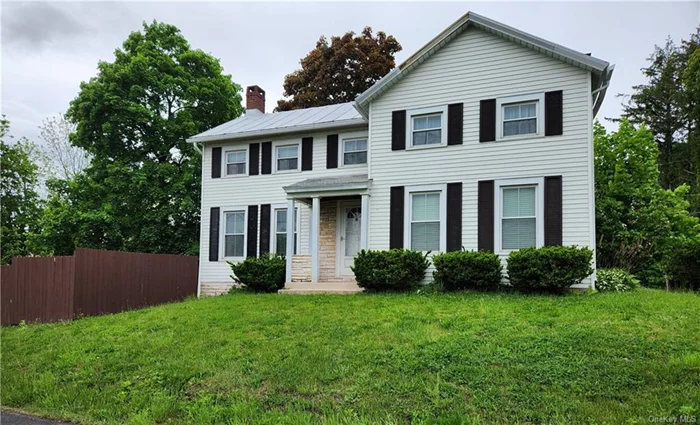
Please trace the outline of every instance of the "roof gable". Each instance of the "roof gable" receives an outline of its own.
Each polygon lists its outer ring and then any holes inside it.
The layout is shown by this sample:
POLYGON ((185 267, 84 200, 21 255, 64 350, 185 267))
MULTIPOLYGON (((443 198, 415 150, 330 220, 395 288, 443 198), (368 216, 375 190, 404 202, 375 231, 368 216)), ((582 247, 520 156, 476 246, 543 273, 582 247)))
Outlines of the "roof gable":
POLYGON ((439 34, 371 87, 356 98, 355 107, 364 117, 368 118, 369 104, 380 95, 386 91, 463 32, 470 27, 478 28, 551 57, 593 73, 594 77, 594 83, 592 89, 594 97, 594 116, 602 102, 614 66, 605 61, 540 38, 487 18, 472 12, 468 12, 439 34))

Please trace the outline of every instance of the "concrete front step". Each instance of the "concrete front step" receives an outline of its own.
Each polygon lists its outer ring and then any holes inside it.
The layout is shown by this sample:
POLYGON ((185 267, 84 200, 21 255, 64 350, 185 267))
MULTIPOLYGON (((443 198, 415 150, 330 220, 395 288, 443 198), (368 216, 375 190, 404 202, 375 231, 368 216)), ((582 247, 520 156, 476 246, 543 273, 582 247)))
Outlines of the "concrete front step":
POLYGON ((350 294, 358 293, 364 290, 358 286, 353 282, 347 282, 337 283, 333 282, 315 283, 301 283, 296 282, 292 283, 287 283, 284 288, 278 291, 281 294, 350 294))

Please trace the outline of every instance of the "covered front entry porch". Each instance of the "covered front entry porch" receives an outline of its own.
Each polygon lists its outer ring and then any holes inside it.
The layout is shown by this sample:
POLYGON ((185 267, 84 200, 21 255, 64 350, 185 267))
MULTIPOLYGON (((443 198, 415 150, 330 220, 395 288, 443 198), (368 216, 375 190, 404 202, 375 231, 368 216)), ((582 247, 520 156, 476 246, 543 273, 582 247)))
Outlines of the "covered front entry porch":
POLYGON ((288 200, 288 211, 293 211, 301 206, 309 214, 302 214, 302 223, 298 232, 308 232, 308 252, 294 252, 293 215, 287 213, 286 280, 285 289, 280 292, 356 292, 361 290, 356 284, 351 267, 358 251, 367 248, 368 226, 368 212, 370 182, 365 174, 332 178, 320 178, 307 180, 285 187, 288 200))

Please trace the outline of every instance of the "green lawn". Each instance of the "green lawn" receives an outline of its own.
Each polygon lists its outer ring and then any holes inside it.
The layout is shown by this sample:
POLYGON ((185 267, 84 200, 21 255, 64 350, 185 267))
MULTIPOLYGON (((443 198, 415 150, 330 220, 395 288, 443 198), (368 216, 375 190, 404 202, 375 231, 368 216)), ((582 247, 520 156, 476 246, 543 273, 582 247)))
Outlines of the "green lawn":
POLYGON ((2 404, 38 414, 88 423, 327 423, 607 423, 646 423, 649 417, 691 415, 700 418, 700 295, 639 289, 636 293, 553 296, 526 296, 513 294, 397 295, 310 296, 237 294, 58 324, 17 327, 2 330, 2 404))

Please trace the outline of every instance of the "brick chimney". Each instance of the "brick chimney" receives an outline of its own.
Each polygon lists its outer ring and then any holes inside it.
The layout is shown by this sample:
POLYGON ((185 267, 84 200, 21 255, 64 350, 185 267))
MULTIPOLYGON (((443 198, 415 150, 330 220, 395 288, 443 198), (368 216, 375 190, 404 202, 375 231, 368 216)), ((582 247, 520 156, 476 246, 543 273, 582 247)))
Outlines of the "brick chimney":
POLYGON ((265 91, 256 85, 246 87, 246 110, 256 109, 265 114, 265 91))

